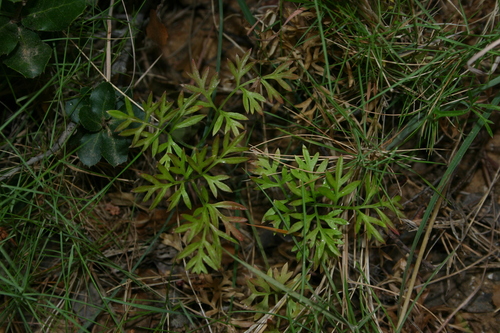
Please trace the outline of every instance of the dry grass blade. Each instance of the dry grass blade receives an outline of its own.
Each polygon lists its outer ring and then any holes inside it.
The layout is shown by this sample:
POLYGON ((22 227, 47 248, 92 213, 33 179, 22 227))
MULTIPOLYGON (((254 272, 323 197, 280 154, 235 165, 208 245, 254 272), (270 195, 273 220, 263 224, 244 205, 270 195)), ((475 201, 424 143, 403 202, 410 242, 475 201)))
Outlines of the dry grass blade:
POLYGON ((487 73, 483 71, 473 67, 473 65, 478 59, 482 57, 487 53, 499 45, 500 45, 500 39, 499 39, 488 45, 483 49, 468 60, 467 63, 468 69, 472 72, 477 75, 481 75, 486 76, 491 74, 494 73, 497 67, 500 62, 500 56, 497 56, 491 68, 489 73, 487 73))

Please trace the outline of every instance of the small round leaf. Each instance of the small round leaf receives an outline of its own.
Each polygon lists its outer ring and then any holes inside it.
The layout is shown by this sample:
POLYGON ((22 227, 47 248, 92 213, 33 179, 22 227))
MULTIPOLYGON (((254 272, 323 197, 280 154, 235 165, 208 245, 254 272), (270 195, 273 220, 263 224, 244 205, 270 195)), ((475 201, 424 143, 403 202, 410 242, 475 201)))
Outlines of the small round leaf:
POLYGON ((109 119, 110 115, 106 111, 110 110, 115 109, 116 103, 115 91, 109 82, 103 82, 93 90, 90 96, 90 101, 92 112, 95 117, 102 119, 109 119))
POLYGON ((83 127, 89 131, 95 132, 101 130, 102 128, 102 123, 103 119, 102 118, 95 115, 90 106, 86 105, 83 105, 79 110, 79 118, 80 122, 83 126, 83 127))
POLYGON ((116 166, 127 161, 128 155, 128 150, 130 143, 130 139, 128 138, 119 137, 118 135, 108 135, 103 131, 100 143, 101 145, 101 155, 105 158, 107 162, 114 166, 116 166))
POLYGON ((80 141, 82 145, 78 151, 77 154, 80 159, 82 163, 88 166, 92 166, 96 164, 100 161, 101 157, 101 131, 96 133, 88 133, 82 136, 80 141))
POLYGON ((45 68, 51 56, 52 50, 46 43, 42 42, 37 34, 21 27, 18 27, 19 37, 19 46, 4 60, 4 64, 20 73, 27 78, 33 78, 41 74, 45 68))
POLYGON ((22 20, 22 24, 26 27, 34 30, 43 31, 56 31, 65 30, 78 16, 82 14, 86 5, 86 0, 39 0, 37 1, 28 1, 26 8, 29 14, 22 20))
POLYGON ((2 43, 0 43, 0 55, 8 54, 13 51, 17 44, 19 40, 17 25, 11 22, 10 19, 4 16, 0 16, 0 35, 2 39, 2 43))
POLYGON ((66 114, 70 117, 72 121, 76 123, 80 123, 80 111, 83 109, 82 113, 89 112, 90 108, 89 99, 84 97, 85 98, 79 97, 81 98, 76 98, 69 100, 65 103, 65 108, 66 114))

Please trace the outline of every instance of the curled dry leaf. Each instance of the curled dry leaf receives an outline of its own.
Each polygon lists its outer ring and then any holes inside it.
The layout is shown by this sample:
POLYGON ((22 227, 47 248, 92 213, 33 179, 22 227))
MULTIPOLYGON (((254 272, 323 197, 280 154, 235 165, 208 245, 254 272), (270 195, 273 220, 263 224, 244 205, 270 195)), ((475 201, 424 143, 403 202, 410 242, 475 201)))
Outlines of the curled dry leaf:
POLYGON ((174 248, 179 251, 179 252, 183 250, 182 242, 181 238, 179 234, 169 234, 163 233, 159 236, 162 240, 162 244, 173 247, 174 248))

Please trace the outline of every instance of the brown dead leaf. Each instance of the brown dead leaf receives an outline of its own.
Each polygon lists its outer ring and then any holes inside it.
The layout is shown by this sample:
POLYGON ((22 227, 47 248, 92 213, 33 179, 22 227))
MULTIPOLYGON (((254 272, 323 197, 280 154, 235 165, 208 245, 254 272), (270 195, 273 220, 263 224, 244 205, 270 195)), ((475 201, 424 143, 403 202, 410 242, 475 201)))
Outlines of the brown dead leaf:
POLYGON ((182 241, 180 235, 176 233, 177 234, 171 234, 163 233, 159 236, 162 240, 162 244, 173 247, 174 248, 179 251, 179 252, 183 250, 182 241))
POLYGON ((156 10, 151 9, 150 14, 150 20, 146 28, 146 33, 148 38, 149 38, 162 48, 167 45, 168 34, 167 29, 163 23, 158 18, 156 10))

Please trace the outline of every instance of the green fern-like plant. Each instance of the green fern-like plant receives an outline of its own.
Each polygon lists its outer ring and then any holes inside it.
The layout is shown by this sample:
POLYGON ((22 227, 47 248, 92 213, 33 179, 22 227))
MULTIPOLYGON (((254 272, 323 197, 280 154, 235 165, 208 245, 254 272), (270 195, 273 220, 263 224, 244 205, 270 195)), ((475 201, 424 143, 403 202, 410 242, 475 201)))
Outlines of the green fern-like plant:
POLYGON ((319 152, 312 157, 307 148, 303 145, 302 156, 295 156, 296 167, 292 167, 279 161, 281 157, 278 149, 271 161, 269 157, 260 157, 257 163, 257 169, 253 172, 260 176, 252 178, 262 190, 274 188, 279 190, 283 193, 284 199, 272 201, 273 206, 265 213, 263 220, 272 223, 275 228, 287 231, 288 234, 300 235, 301 239, 293 249, 297 254, 298 261, 304 256, 312 260, 314 270, 327 261, 340 255, 339 245, 343 244, 341 227, 348 224, 344 213, 355 212, 356 216, 355 231, 359 233, 363 227, 368 236, 383 242, 383 238, 375 227, 377 225, 385 228, 392 227, 392 222, 382 210, 389 209, 399 215, 399 197, 388 199, 383 197, 377 202, 379 190, 373 180, 368 178, 364 185, 358 180, 352 181, 353 170, 345 172, 343 158, 339 157, 334 172, 327 170, 328 160, 319 161, 319 152), (347 205, 341 201, 345 197, 352 195, 360 195, 364 192, 365 198, 363 204, 357 204, 353 199, 352 204, 347 205))
MULTIPOLYGON (((179 254, 179 259, 188 258, 187 268, 196 273, 207 272, 207 268, 220 269, 222 252, 221 238, 234 243, 243 238, 234 223, 247 221, 241 217, 228 215, 227 211, 242 211, 245 207, 233 201, 216 201, 222 192, 231 193, 232 189, 225 182, 230 176, 216 173, 218 165, 236 165, 244 162, 248 159, 241 155, 248 150, 242 145, 245 135, 243 121, 248 120, 246 115, 224 110, 230 98, 240 95, 246 113, 262 112, 261 103, 267 99, 259 91, 266 91, 268 100, 283 101, 272 81, 287 90, 291 89, 285 79, 295 79, 294 68, 290 68, 288 63, 281 64, 269 75, 245 79, 252 66, 249 51, 228 65, 235 81, 235 89, 218 105, 213 97, 220 81, 217 75, 210 77, 207 70, 202 75, 195 68, 190 75, 194 83, 183 87, 191 93, 187 98, 182 92, 175 103, 167 100, 165 95, 155 102, 151 96, 144 105, 145 118, 137 117, 130 103, 126 100, 126 111, 112 110, 107 113, 122 122, 115 130, 123 136, 132 136, 132 146, 148 150, 158 159, 157 174, 141 174, 150 184, 135 188, 136 193, 145 193, 144 201, 152 199, 151 209, 163 202, 168 203, 168 211, 182 204, 193 212, 182 216, 186 222, 175 230, 183 235, 186 246, 179 254), (176 135, 176 131, 199 126, 207 116, 200 111, 208 107, 213 113, 212 122, 203 124, 211 135, 211 146, 191 147, 176 135), (221 231, 220 225, 224 226, 225 232, 221 231)), ((303 147, 302 155, 295 158, 296 168, 281 163, 279 150, 271 162, 267 157, 259 158, 253 181, 263 190, 277 188, 283 192, 285 199, 273 200, 273 207, 266 212, 263 219, 291 234, 301 234, 302 240, 294 247, 299 260, 304 257, 312 259, 314 270, 331 258, 339 256, 343 235, 341 227, 348 224, 346 217, 352 211, 355 215, 355 231, 359 233, 363 229, 369 237, 384 241, 376 227, 392 227, 392 223, 383 210, 388 209, 399 215, 398 197, 388 199, 380 195, 376 181, 367 176, 364 182, 358 180, 352 181, 353 171, 345 171, 342 157, 339 158, 333 172, 328 169, 328 160, 320 161, 318 152, 312 157, 307 148, 303 147), (351 195, 364 196, 364 201, 346 204, 340 200, 351 195)))
MULTIPOLYGON (((252 294, 242 302, 248 306, 252 306, 256 312, 254 318, 256 321, 265 313, 269 311, 270 307, 270 303, 273 297, 283 296, 284 291, 280 288, 280 284, 292 290, 293 290, 299 286, 303 280, 309 280, 310 276, 308 275, 303 278, 301 272, 294 276, 293 271, 288 271, 288 262, 280 270, 271 268, 268 270, 266 275, 275 280, 276 284, 269 283, 263 278, 258 276, 247 281, 247 284, 252 294)), ((292 315, 297 315, 302 310, 303 306, 290 298, 286 303, 286 307, 292 315)))
POLYGON ((285 79, 295 79, 294 69, 282 65, 269 75, 245 80, 253 65, 250 61, 250 51, 229 64, 230 70, 234 77, 236 88, 218 105, 213 97, 220 81, 217 75, 210 77, 207 70, 202 74, 195 68, 190 75, 195 84, 183 86, 191 94, 186 98, 182 92, 175 103, 167 101, 165 94, 156 103, 151 96, 144 105, 145 117, 141 119, 134 114, 131 104, 126 101, 126 112, 115 110, 108 111, 109 115, 123 122, 115 129, 120 135, 133 137, 132 146, 148 150, 158 159, 157 174, 141 174, 150 184, 137 187, 134 192, 145 193, 144 201, 152 199, 151 209, 163 202, 168 202, 168 210, 172 210, 182 204, 193 212, 182 216, 186 222, 175 230, 183 235, 186 246, 179 254, 178 259, 188 259, 186 268, 196 273, 207 272, 209 268, 220 269, 222 252, 221 238, 234 243, 242 239, 242 235, 235 226, 235 222, 246 222, 242 217, 227 215, 226 211, 238 211, 246 209, 243 205, 230 201, 216 201, 222 191, 230 194, 232 190, 225 182, 230 176, 216 173, 217 165, 234 165, 245 162, 247 158, 240 155, 248 149, 243 144, 245 136, 243 121, 248 119, 244 114, 226 111, 225 105, 238 91, 241 95, 246 113, 262 112, 261 103, 267 99, 258 91, 262 85, 267 92, 269 99, 281 99, 271 83, 273 80, 285 89, 291 90, 285 79), (176 135, 176 131, 201 125, 206 116, 200 111, 208 107, 213 113, 213 121, 203 124, 211 135, 211 146, 193 147, 185 143, 176 135), (220 224, 224 226, 225 232, 221 231, 220 224))

